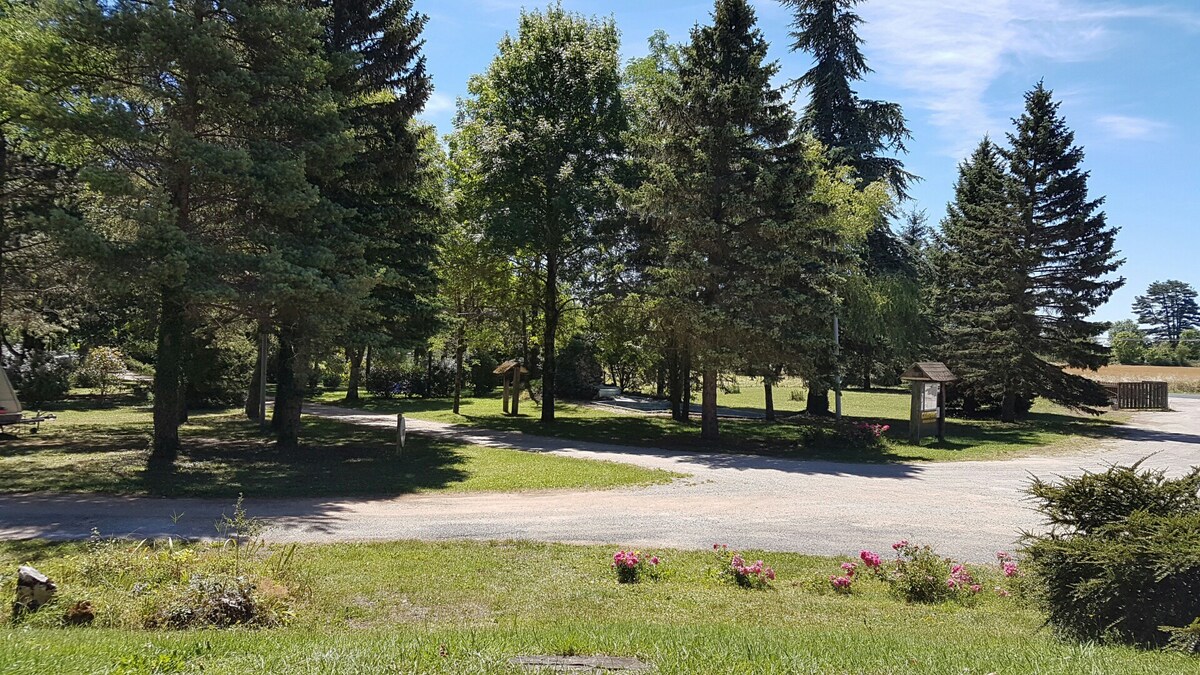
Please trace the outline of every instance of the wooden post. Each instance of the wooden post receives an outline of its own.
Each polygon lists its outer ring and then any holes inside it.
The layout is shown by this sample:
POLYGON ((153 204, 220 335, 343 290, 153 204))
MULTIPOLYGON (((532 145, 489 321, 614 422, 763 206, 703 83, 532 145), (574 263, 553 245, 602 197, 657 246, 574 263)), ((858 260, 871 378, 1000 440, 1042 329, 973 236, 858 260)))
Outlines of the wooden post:
POLYGON ((518 416, 519 412, 519 403, 521 395, 521 371, 522 367, 519 362, 512 370, 513 374, 513 388, 512 411, 512 416, 518 416))
POLYGON ((509 400, 510 392, 509 388, 510 384, 510 378, 508 373, 502 373, 503 393, 503 414, 508 415, 510 411, 510 405, 509 400))
POLYGON ((946 387, 945 383, 938 383, 939 390, 938 395, 938 408, 937 431, 937 435, 939 443, 945 443, 945 437, 946 401, 946 387))
POLYGON ((397 415, 397 440, 396 453, 398 457, 402 456, 402 452, 406 441, 406 422, 402 412, 397 415))
POLYGON ((921 433, 924 383, 918 381, 910 382, 911 396, 910 425, 910 440, 914 445, 919 445, 921 441, 921 433))

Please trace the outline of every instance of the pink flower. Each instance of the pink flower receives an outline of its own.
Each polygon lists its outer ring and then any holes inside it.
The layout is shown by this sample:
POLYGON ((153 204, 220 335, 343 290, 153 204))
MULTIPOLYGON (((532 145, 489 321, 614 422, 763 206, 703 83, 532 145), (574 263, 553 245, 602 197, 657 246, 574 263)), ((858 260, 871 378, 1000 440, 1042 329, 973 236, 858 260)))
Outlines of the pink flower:
POLYGON ((892 548, 897 551, 908 547, 910 543, 906 540, 901 540, 892 545, 892 548))
POLYGON ((849 562, 841 563, 841 567, 845 572, 847 576, 853 576, 857 567, 855 563, 849 562))
POLYGON ((1018 564, 1015 562, 1004 562, 1002 565, 1002 570, 1005 577, 1013 577, 1019 574, 1018 564))
POLYGON ((969 588, 972 593, 978 593, 982 590, 982 586, 978 584, 972 584, 969 588))
POLYGON ((773 569, 767 566, 766 571, 766 575, 769 580, 775 580, 776 575, 773 569))
POLYGON ((653 565, 657 565, 661 562, 658 556, 652 556, 649 562, 653 565))
POLYGON ((1006 561, 1011 560, 1011 556, 1009 553, 1002 551, 997 551, 996 554, 997 559, 1001 561, 1006 561))
POLYGON ((863 562, 866 565, 870 568, 878 568, 881 564, 880 556, 870 551, 862 550, 860 553, 860 558, 863 562))

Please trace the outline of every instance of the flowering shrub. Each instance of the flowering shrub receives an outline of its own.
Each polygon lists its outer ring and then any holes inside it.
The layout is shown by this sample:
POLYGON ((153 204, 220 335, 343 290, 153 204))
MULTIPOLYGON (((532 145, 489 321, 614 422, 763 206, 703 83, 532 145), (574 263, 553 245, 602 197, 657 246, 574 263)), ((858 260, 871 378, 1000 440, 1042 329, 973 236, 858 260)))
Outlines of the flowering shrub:
POLYGON ((613 555, 611 566, 615 571, 619 583, 637 583, 644 578, 657 578, 662 560, 656 555, 645 557, 638 551, 628 551, 620 550, 613 555))
POLYGON ((890 430, 890 425, 882 424, 884 425, 867 423, 866 422, 857 424, 857 428, 877 439, 881 438, 886 432, 890 430))
POLYGON ((714 544, 713 549, 719 560, 717 568, 717 578, 724 582, 734 584, 741 587, 755 589, 764 589, 769 587, 771 581, 775 580, 776 576, 775 571, 761 560, 757 560, 752 563, 745 560, 738 552, 729 550, 728 546, 720 544, 714 544))
POLYGON ((843 594, 851 593, 855 582, 861 577, 860 566, 877 579, 889 585, 894 593, 909 602, 934 603, 952 599, 965 600, 981 592, 983 587, 965 566, 937 556, 931 548, 912 545, 905 539, 892 545, 897 558, 886 562, 877 554, 868 550, 859 551, 859 562, 845 562, 841 564, 842 573, 830 576, 829 581, 834 591, 843 594))

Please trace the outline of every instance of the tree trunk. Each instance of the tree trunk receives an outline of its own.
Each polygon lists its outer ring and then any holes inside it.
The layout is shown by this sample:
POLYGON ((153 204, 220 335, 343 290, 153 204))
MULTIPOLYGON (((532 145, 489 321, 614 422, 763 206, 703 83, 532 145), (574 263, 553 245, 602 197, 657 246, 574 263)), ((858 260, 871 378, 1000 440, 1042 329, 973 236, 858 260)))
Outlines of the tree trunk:
POLYGON ((691 398, 692 392, 691 388, 692 362, 692 356, 689 348, 685 348, 682 355, 681 374, 681 408, 679 421, 686 422, 690 421, 691 405, 691 398))
POLYGON ((455 376, 454 389, 453 414, 457 415, 460 414, 461 393, 463 381, 463 372, 464 358, 466 349, 464 332, 466 328, 460 323, 457 333, 455 359, 455 376))
POLYGON ((160 292, 160 312, 155 363, 153 420, 154 432, 151 462, 173 464, 180 448, 179 431, 182 401, 181 390, 182 353, 185 333, 185 307, 183 289, 179 287, 163 287, 160 292))
MULTIPOLYGON (((258 420, 260 415, 259 402, 259 396, 262 376, 261 359, 256 348, 255 363, 253 373, 250 382, 244 407, 244 412, 247 418, 253 420, 258 420)), ((261 337, 259 342, 261 346, 261 337)))
POLYGON ((558 262, 556 253, 551 252, 547 254, 546 279, 543 307, 544 321, 542 377, 543 385, 541 408, 541 422, 549 424, 554 422, 555 418, 556 347, 555 342, 559 318, 557 290, 557 274, 558 262))
POLYGON ((1016 421, 1016 394, 1010 390, 1006 390, 1003 395, 1002 403, 1001 418, 1001 422, 1011 423, 1016 421))
POLYGON ((276 380, 277 380, 275 402, 272 421, 272 426, 276 433, 277 445, 281 450, 297 450, 300 431, 303 394, 298 370, 301 361, 297 356, 294 328, 281 326, 279 333, 279 347, 276 380))
POLYGON ((717 403, 718 371, 710 367, 703 370, 701 436, 702 440, 715 441, 719 439, 719 427, 717 415, 717 403))
POLYGON ((827 386, 821 383, 810 381, 808 384, 808 389, 806 405, 806 412, 811 415, 830 415, 829 390, 827 386))
POLYGON ((665 369, 661 363, 656 367, 656 385, 655 394, 656 398, 660 399, 664 398, 666 387, 665 369))
POLYGON ((347 385, 346 402, 356 402, 360 400, 360 388, 362 380, 362 370, 365 348, 361 347, 347 347, 346 352, 347 358, 349 362, 349 376, 347 385))
POLYGON ((765 419, 770 422, 776 421, 776 417, 773 399, 773 385, 771 377, 764 377, 765 413, 765 419))
POLYGON ((369 379, 371 375, 373 363, 373 348, 369 344, 366 348, 366 352, 364 370, 363 376, 369 379))

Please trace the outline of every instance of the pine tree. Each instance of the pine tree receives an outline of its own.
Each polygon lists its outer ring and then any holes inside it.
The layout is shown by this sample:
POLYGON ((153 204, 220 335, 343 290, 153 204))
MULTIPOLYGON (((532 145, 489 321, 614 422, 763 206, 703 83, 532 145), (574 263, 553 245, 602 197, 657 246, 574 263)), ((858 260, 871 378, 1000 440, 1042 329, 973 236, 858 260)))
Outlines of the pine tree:
POLYGON ((864 183, 886 180, 903 199, 916 176, 904 170, 902 161, 885 155, 890 152, 905 153, 905 141, 911 137, 901 106, 895 103, 860 98, 852 87, 871 71, 860 48, 862 41, 856 32, 863 19, 852 10, 861 0, 780 0, 794 11, 791 35, 794 39, 792 50, 810 53, 814 60, 814 66, 792 84, 810 90, 810 98, 801 118, 801 128, 815 137, 828 148, 833 162, 849 164, 864 183))
POLYGON ((1080 167, 1085 156, 1059 112, 1059 103, 1053 101, 1052 94, 1041 82, 1025 96, 1025 112, 1015 121, 1016 131, 1008 135, 1011 148, 1003 153, 1015 182, 1014 202, 1024 228, 1029 232, 1031 246, 1040 254, 1031 274, 1031 291, 1039 308, 1040 329, 1035 347, 1040 354, 1074 368, 1096 369, 1108 362, 1108 350, 1095 339, 1107 328, 1105 323, 1088 319, 1125 281, 1108 277, 1122 264, 1115 251, 1116 229, 1108 226, 1101 207, 1105 199, 1089 199, 1087 184, 1089 173, 1080 167))
MULTIPOLYGON (((153 460, 172 462, 179 448, 179 425, 185 410, 183 394, 187 342, 204 305, 237 303, 249 269, 257 271, 264 248, 263 226, 308 219, 315 202, 306 177, 305 150, 316 150, 311 133, 327 115, 324 59, 317 46, 318 24, 310 10, 281 0, 212 2, 200 1, 74 2, 50 1, 18 6, 35 29, 17 34, 13 47, 26 118, 50 140, 60 161, 77 167, 91 199, 70 241, 76 252, 95 262, 102 283, 129 289, 148 304, 156 338, 153 460)), ((275 256, 275 267, 291 264, 283 256, 275 256)))
POLYGON ((1200 308, 1197 304, 1197 293, 1193 287, 1186 283, 1176 280, 1153 282, 1148 288, 1146 294, 1135 298, 1133 308, 1141 324, 1151 326, 1148 334, 1173 346, 1177 346, 1183 333, 1200 325, 1200 308))
MULTIPOLYGON (((814 65, 791 85, 808 90, 810 98, 800 121, 801 128, 826 146, 831 161, 852 167, 861 186, 885 180, 900 199, 907 198, 909 185, 918 178, 904 169, 902 161, 889 154, 906 152, 905 143, 911 136, 900 104, 860 98, 853 87, 870 73, 857 30, 863 19, 853 11, 859 0, 781 0, 795 12, 792 24, 793 50, 809 53, 814 65)), ((890 229, 883 209, 860 254, 859 270, 850 274, 852 285, 846 289, 847 311, 854 313, 857 320, 843 322, 846 352, 859 370, 869 371, 880 361, 889 365, 914 353, 918 336, 909 329, 920 324, 915 302, 906 304, 912 311, 897 311, 902 305, 871 301, 897 291, 908 298, 916 298, 918 281, 914 266, 896 260, 904 248, 890 229), (877 285, 870 276, 885 274, 877 285)), ((829 413, 829 392, 837 365, 832 354, 814 355, 806 371, 808 386, 807 411, 812 414, 829 413)))
POLYGON ((766 61, 767 44, 757 28, 754 12, 745 0, 717 0, 711 25, 695 27, 683 54, 677 89, 664 109, 665 140, 657 154, 653 176, 642 189, 643 206, 662 230, 661 259, 650 269, 662 309, 689 339, 688 353, 702 375, 702 437, 718 438, 717 396, 719 372, 748 363, 754 367, 828 339, 813 329, 813 315, 831 315, 834 253, 841 241, 834 213, 843 214, 835 204, 847 194, 832 195, 840 186, 853 193, 848 182, 834 180, 824 171, 820 145, 793 136, 794 120, 781 90, 771 84, 778 64, 766 61))
POLYGON ((960 167, 953 201, 943 222, 935 264, 938 281, 935 303, 943 317, 943 347, 941 356, 961 381, 956 389, 971 405, 981 401, 1001 401, 1002 420, 1014 421, 1022 401, 1030 401, 1034 392, 1028 377, 1044 369, 1034 347, 1037 335, 1036 300, 1027 282, 1037 259, 1027 230, 1022 226, 1013 198, 1013 183, 997 147, 987 138, 960 167))

